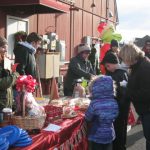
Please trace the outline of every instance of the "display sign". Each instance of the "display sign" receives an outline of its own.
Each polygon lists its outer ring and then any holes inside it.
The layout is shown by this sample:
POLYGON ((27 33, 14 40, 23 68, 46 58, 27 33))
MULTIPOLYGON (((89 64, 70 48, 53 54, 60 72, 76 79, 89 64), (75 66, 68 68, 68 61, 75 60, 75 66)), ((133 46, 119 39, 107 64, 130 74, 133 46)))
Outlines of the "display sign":
POLYGON ((69 4, 75 4, 75 0, 59 0, 57 1, 63 2, 69 4))

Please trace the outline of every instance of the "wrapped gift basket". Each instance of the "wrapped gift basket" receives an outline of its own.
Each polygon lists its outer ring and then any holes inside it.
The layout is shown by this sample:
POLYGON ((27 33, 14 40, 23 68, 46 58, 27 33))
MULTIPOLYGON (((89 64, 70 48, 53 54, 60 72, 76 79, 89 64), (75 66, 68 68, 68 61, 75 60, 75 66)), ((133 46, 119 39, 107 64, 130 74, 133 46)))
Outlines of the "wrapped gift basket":
POLYGON ((43 107, 37 104, 32 94, 32 93, 35 89, 36 83, 35 79, 33 79, 31 75, 27 76, 23 75, 25 76, 21 76, 17 79, 16 86, 17 91, 19 91, 19 103, 21 106, 21 113, 18 117, 18 115, 14 115, 12 118, 13 124, 16 125, 21 128, 28 130, 37 129, 41 129, 44 125, 46 117, 46 115, 43 107))

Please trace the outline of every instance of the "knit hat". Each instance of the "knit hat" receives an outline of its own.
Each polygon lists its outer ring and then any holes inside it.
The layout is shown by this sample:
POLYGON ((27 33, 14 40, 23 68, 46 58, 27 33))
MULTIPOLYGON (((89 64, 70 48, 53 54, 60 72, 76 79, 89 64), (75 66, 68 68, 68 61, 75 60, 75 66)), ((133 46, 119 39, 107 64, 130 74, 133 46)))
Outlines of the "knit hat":
POLYGON ((87 44, 80 44, 78 47, 78 54, 85 51, 89 51, 90 53, 91 49, 90 46, 87 44))
POLYGON ((119 47, 118 41, 113 39, 112 41, 111 39, 111 47, 119 47))
POLYGON ((119 60, 116 54, 112 52, 110 52, 106 54, 103 59, 101 63, 102 64, 104 65, 105 63, 118 64, 119 62, 119 60))

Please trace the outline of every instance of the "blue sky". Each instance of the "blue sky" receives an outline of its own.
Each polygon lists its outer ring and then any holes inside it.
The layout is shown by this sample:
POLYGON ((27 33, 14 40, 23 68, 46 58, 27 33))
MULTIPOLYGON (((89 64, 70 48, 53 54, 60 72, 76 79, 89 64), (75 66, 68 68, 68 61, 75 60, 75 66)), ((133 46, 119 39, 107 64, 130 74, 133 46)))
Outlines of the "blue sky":
POLYGON ((150 35, 150 1, 148 0, 117 0, 117 4, 119 19, 119 24, 117 27, 117 32, 121 33, 122 37, 123 35, 123 40, 121 40, 126 42, 134 40, 135 37, 142 37, 146 35, 150 35))

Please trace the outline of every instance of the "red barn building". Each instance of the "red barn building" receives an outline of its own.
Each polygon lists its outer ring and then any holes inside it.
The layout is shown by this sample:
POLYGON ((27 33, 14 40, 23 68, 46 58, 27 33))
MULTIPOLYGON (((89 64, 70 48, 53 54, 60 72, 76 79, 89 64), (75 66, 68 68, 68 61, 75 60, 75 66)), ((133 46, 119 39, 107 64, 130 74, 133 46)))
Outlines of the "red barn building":
MULTIPOLYGON (((8 54, 11 55, 13 54, 13 49, 14 43, 13 34, 17 32, 22 30, 28 33, 32 32, 36 32, 42 35, 47 33, 54 32, 58 35, 59 39, 64 40, 66 45, 65 52, 65 61, 69 61, 74 54, 74 50, 77 45, 81 42, 84 36, 99 37, 99 34, 97 30, 98 25, 101 20, 111 21, 115 27, 118 22, 118 16, 116 0, 0 0, 0 19, 1 17, 0 26, 0 35, 5 36, 8 40, 9 51, 8 54)), ((67 68, 68 67, 61 66, 60 68, 61 74, 64 74, 67 68)))

